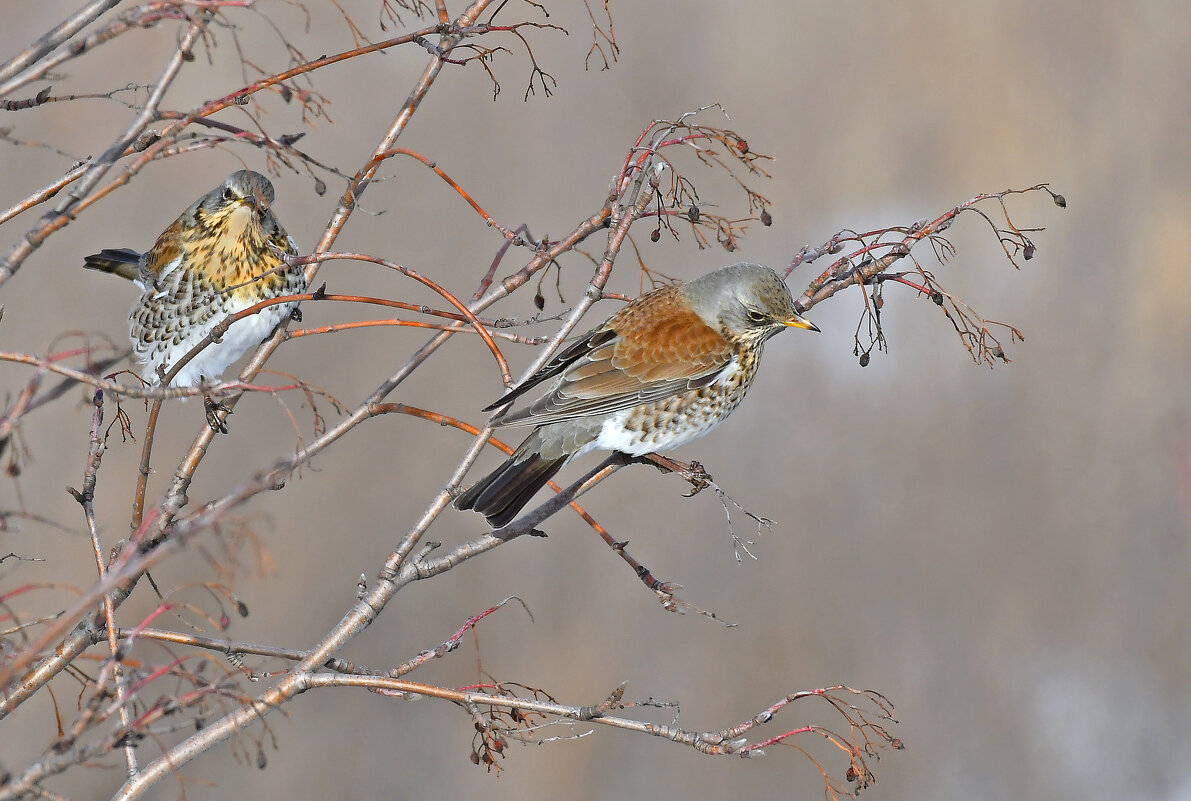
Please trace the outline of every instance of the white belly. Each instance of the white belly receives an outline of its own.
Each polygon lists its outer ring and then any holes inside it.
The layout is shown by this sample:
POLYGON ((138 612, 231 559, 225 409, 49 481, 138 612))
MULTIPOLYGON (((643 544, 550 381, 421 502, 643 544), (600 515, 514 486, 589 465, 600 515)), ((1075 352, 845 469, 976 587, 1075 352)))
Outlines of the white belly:
MULTIPOLYGON (((185 365, 170 384, 175 387, 196 387, 204 377, 209 382, 215 382, 230 365, 238 360, 250 349, 262 342, 291 309, 298 304, 283 304, 270 307, 232 324, 219 343, 211 343, 185 365)), ((215 324, 222 320, 221 316, 165 349, 137 350, 138 359, 142 362, 141 376, 152 385, 160 383, 159 366, 165 364, 167 370, 206 337, 215 324)))
POLYGON ((708 387, 617 412, 605 420, 597 437, 583 450, 600 449, 614 450, 634 456, 676 448, 707 433, 725 419, 739 403, 752 377, 740 368, 734 358, 724 369, 715 382, 708 387), (738 391, 729 391, 742 383, 746 384, 738 391))

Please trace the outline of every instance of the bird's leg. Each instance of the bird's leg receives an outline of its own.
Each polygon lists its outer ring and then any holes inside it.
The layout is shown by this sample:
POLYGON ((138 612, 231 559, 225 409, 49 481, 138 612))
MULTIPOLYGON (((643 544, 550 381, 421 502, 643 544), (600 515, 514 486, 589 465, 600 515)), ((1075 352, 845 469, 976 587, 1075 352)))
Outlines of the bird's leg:
POLYGON ((692 461, 688 463, 675 460, 657 453, 649 453, 638 457, 630 457, 630 461, 652 464, 664 473, 676 473, 689 482, 692 487, 692 491, 683 497, 690 497, 700 492, 713 484, 713 478, 698 461, 692 461))
POLYGON ((224 404, 215 400, 209 395, 204 395, 204 404, 207 424, 210 428, 217 433, 226 434, 228 430, 226 423, 219 416, 219 412, 226 412, 230 414, 232 410, 224 404))
POLYGON ((210 393, 204 393, 204 407, 208 426, 216 433, 227 434, 228 430, 226 423, 226 415, 230 415, 233 411, 231 407, 228 406, 216 399, 210 393), (225 413, 224 418, 220 419, 219 412, 225 413))

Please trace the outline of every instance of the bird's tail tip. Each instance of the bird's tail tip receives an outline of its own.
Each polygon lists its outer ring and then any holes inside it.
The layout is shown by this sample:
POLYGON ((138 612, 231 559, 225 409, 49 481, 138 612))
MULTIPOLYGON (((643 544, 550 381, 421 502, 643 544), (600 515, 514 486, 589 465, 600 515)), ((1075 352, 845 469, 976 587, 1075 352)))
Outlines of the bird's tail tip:
POLYGON ((513 521, 536 493, 550 481, 566 461, 565 457, 557 459, 545 459, 540 454, 532 453, 526 457, 520 450, 507 461, 456 498, 454 505, 458 510, 471 510, 483 514, 493 529, 499 529, 513 521))
POLYGON ((121 276, 133 280, 137 277, 141 254, 130 249, 120 248, 116 249, 104 249, 97 254, 88 255, 84 259, 84 267, 90 269, 121 276))

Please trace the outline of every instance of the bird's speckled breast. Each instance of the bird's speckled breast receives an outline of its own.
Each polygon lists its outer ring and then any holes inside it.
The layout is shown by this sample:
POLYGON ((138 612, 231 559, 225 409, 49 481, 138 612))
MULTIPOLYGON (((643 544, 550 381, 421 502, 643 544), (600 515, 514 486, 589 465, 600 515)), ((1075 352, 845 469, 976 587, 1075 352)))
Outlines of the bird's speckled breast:
MULTIPOLYGON (((143 363, 142 377, 156 383, 160 364, 172 365, 203 339, 220 320, 263 300, 301 292, 306 287, 302 267, 285 268, 284 258, 295 253, 297 247, 269 213, 261 226, 254 223, 252 208, 242 205, 225 212, 207 213, 198 207, 185 225, 173 225, 162 237, 174 233, 177 245, 165 249, 178 255, 167 265, 151 265, 152 271, 146 275, 146 291, 135 303, 130 316, 130 332, 137 358, 143 363)), ((279 304, 233 324, 220 343, 211 344, 187 366, 174 382, 178 386, 197 385, 200 376, 213 380, 290 313, 296 304, 279 304)), ((155 251, 162 252, 160 240, 155 251)))
POLYGON ((590 448, 610 449, 633 455, 639 455, 676 448, 708 432, 725 419, 742 401, 757 371, 762 348, 740 350, 723 369, 715 381, 706 386, 625 410, 608 418, 590 448))

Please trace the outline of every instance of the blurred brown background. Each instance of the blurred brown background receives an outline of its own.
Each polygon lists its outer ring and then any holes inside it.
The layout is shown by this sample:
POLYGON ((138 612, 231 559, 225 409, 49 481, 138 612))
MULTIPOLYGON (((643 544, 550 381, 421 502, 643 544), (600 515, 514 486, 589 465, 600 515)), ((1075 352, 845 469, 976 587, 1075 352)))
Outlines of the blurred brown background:
MULTIPOLYGON (((882 758, 871 798, 1191 799, 1188 506, 1191 502, 1189 333, 1191 34, 1182 3, 1054 4, 671 2, 612 3, 621 60, 608 72, 582 68, 590 27, 581 4, 558 0, 549 19, 571 32, 528 31, 539 62, 559 80, 554 97, 521 99, 530 65, 514 39, 493 66, 503 85, 498 101, 479 67, 447 68, 400 144, 431 156, 499 220, 556 237, 599 206, 628 146, 648 121, 719 101, 754 149, 775 155, 772 180, 754 187, 775 202, 773 228, 754 227, 737 255, 636 232, 649 267, 685 279, 742 257, 780 267, 804 244, 819 244, 844 226, 861 230, 933 216, 977 193, 1050 181, 1070 202, 1064 213, 1042 195, 1009 200, 1018 225, 1044 225, 1037 257, 1017 273, 977 217, 964 217, 948 234, 961 252, 937 273, 946 286, 987 316, 1016 324, 1027 337, 995 371, 973 365, 935 306, 891 285, 883 315, 891 350, 862 370, 850 351, 862 300, 853 289, 811 312, 824 334, 787 333, 772 342, 747 404, 727 423, 678 455, 701 460, 740 503, 779 522, 755 547, 759 560, 736 564, 721 505, 710 492, 685 500, 683 482, 640 467, 622 473, 586 501, 591 512, 660 576, 684 584, 683 596, 740 626, 668 614, 574 515, 559 515, 545 540, 524 539, 404 593, 343 656, 380 669, 440 642, 468 616, 513 593, 525 599, 535 619, 509 607, 480 626, 482 666, 497 678, 542 686, 569 703, 596 703, 623 680, 629 697, 681 700, 680 726, 706 730, 739 721, 790 691, 839 682, 879 689, 895 701, 906 751, 882 758)), ((186 798, 812 798, 822 791, 817 772, 795 751, 777 746, 765 760, 711 759, 666 742, 600 729, 585 739, 510 750, 499 779, 468 763, 471 721, 440 701, 397 702, 354 690, 310 692, 267 722, 279 742, 264 772, 226 747, 187 766, 186 798)), ((243 512, 269 551, 271 573, 235 582, 252 613, 229 636, 303 647, 333 624, 468 446, 467 436, 408 419, 374 419, 276 493, 260 497, 243 512)), ((131 287, 79 269, 82 256, 106 245, 144 248, 179 211, 242 162, 261 170, 262 154, 246 147, 166 160, 49 240, 1 293, 0 349, 44 353, 55 335, 74 329, 123 338, 131 287)), ((410 162, 390 162, 337 245, 398 260, 467 295, 501 241, 435 177, 410 162)), ((61 489, 81 480, 90 415, 79 394, 25 423, 23 474, 0 484, 0 507, 41 513, 72 533, 27 521, 0 536, 0 550, 53 558, 0 571, 4 585, 51 580, 86 585, 95 571, 76 506, 61 489)), ((367 156, 427 60, 411 46, 322 71, 314 85, 333 102, 300 147, 351 174, 367 156)), ((406 328, 291 342, 270 366, 303 372, 352 406, 425 338, 406 328)), ((242 403, 190 493, 197 505, 291 449, 294 437, 275 401, 259 395, 242 403)), ((396 397, 474 421, 500 387, 477 339, 458 337, 396 397)), ((3 117, 15 138, 48 141, 75 156, 98 155, 132 113, 109 101, 78 101, 3 117)), ((169 24, 70 63, 54 94, 94 92, 153 80, 176 40, 169 24)), ((228 31, 186 69, 164 106, 181 110, 244 84, 228 31)), ((310 57, 351 47, 351 36, 331 4, 309 2, 313 34, 292 4, 258 2, 310 57)), ((139 445, 114 443, 100 473, 98 506, 108 543, 124 535, 139 445)), ((277 176, 279 217, 304 248, 314 244, 342 183, 320 198, 306 177, 277 176)), ((71 160, 43 150, 0 144, 2 208, 61 174, 71 160)), ((54 713, 45 694, 0 727, 4 768, 20 768, 55 735, 54 713)), ((76 2, 9 2, 0 42, 5 59, 77 6, 76 2)), ((198 404, 167 406, 154 460, 159 490, 202 420, 198 404)), ((402 279, 343 262, 322 269, 331 290, 431 300, 402 279)), ((286 67, 283 52, 256 14, 239 12, 241 45, 267 71, 286 67)), ((105 799, 120 782, 117 760, 51 785, 74 799, 105 799)), ((470 637, 465 648, 413 677, 457 686, 478 680, 470 637)), ((155 576, 166 588, 215 577, 196 550, 155 576)), ((483 529, 477 515, 448 513, 429 534, 452 544, 483 529)), ((296 111, 270 95, 263 122, 274 135, 301 130, 296 111)), ((770 733, 807 722, 838 724, 825 708, 806 703, 785 712, 770 733)), ((381 39, 375 0, 342 3, 366 34, 381 39)), ((728 184, 703 178, 704 201, 737 212, 740 203, 728 184)), ((572 301, 590 270, 577 256, 564 263, 563 292, 572 301)), ((635 294, 638 275, 626 250, 611 288, 635 294)), ((307 309, 307 325, 347 319, 352 311, 328 304, 307 309)), ((9 398, 31 375, 27 367, 0 366, 9 398)), ((34 222, 21 217, 0 229, 6 251, 34 222)), ((528 315, 532 292, 518 293, 500 312, 528 315)), ((78 686, 60 678, 58 700, 70 715, 78 686)), ((805 739, 838 775, 844 757, 805 739)), ((121 612, 127 623, 152 607, 148 596, 121 612)), ((165 780, 150 797, 177 798, 177 782, 165 780)), ((814 274, 805 268, 790 279, 799 290, 814 274)), ((512 4, 505 22, 535 11, 512 4)), ((518 368, 532 355, 508 346, 518 368)), ((127 405, 139 431, 145 411, 127 405)), ((197 589, 178 597, 209 604, 197 589)), ((45 612, 65 601, 45 594, 45 612)))

